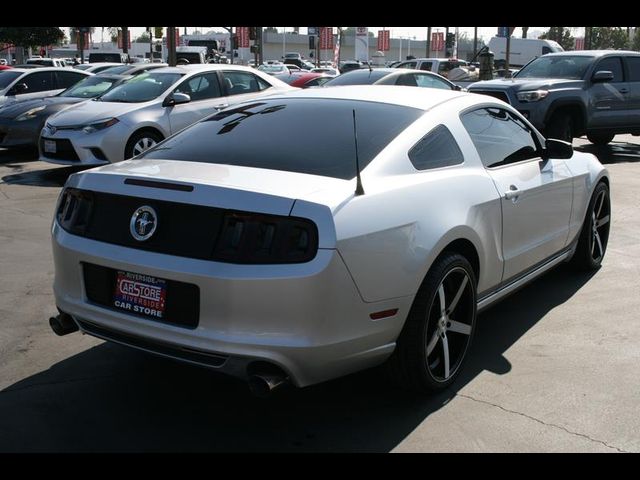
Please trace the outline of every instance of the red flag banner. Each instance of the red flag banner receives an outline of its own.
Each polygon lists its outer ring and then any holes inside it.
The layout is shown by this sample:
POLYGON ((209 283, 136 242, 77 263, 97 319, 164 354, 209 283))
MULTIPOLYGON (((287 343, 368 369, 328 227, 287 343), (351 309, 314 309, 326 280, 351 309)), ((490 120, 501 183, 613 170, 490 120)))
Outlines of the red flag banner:
POLYGON ((388 30, 381 30, 379 31, 378 32, 378 41, 377 50, 382 51, 388 51, 390 48, 390 31, 388 30))
POLYGON ((585 48, 585 38, 583 37, 579 38, 575 38, 575 50, 584 50, 585 48))
POLYGON ((238 40, 238 48, 249 48, 250 46, 249 31, 249 27, 236 27, 236 33, 238 40))
POLYGON ((320 27, 320 49, 333 49, 333 27, 320 27))
POLYGON ((433 33, 432 34, 432 41, 431 50, 434 51, 440 51, 444 50, 444 33, 442 32, 435 32, 433 33))

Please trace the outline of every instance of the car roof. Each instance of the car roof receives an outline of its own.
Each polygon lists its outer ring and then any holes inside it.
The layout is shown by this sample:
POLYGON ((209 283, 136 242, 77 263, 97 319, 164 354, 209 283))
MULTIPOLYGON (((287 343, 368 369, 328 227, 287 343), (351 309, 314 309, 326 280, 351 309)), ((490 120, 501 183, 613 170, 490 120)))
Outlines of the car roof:
POLYGON ((545 57, 558 56, 579 56, 598 57, 606 55, 619 54, 638 56, 640 56, 640 52, 635 51, 621 50, 580 50, 578 51, 569 51, 549 53, 544 55, 545 57))
POLYGON ((291 98, 322 98, 354 100, 393 104, 427 110, 439 104, 455 98, 471 94, 457 91, 441 89, 419 89, 409 86, 365 85, 355 85, 351 86, 336 86, 329 88, 308 89, 296 90, 280 95, 274 95, 268 98, 286 97, 291 98))
POLYGON ((190 73, 205 70, 211 71, 218 70, 231 70, 255 72, 256 69, 250 67, 227 64, 210 64, 201 64, 179 65, 172 67, 162 67, 153 70, 153 73, 190 73))
MULTIPOLYGON (((42 67, 37 68, 38 72, 55 71, 64 72, 68 72, 81 73, 87 75, 93 75, 89 72, 85 72, 81 70, 65 67, 42 67)), ((13 69, 13 71, 24 73, 28 72, 32 72, 36 71, 36 69, 26 68, 22 68, 18 67, 13 69)))

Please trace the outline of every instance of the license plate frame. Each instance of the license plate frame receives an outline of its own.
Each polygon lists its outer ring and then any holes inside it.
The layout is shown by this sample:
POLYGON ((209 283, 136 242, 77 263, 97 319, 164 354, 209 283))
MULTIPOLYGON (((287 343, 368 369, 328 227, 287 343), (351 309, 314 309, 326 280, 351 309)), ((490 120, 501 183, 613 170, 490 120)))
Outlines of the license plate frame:
POLYGON ((115 270, 115 281, 112 298, 112 305, 115 309, 152 319, 159 320, 164 320, 166 315, 167 287, 167 280, 144 274, 122 270, 115 270))

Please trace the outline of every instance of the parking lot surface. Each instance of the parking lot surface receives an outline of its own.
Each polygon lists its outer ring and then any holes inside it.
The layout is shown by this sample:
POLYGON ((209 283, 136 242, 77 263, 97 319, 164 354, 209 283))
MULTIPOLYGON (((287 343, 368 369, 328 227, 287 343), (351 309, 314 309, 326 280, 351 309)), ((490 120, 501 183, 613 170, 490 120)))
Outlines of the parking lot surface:
POLYGON ((640 241, 640 138, 620 134, 608 147, 596 147, 581 138, 574 141, 575 148, 596 154, 611 173, 612 225, 608 249, 602 268, 594 273, 577 273, 562 265, 479 316, 477 333, 464 371, 450 390, 427 398, 391 388, 375 369, 301 390, 288 388, 265 400, 251 397, 245 383, 206 370, 160 358, 76 333, 59 338, 49 329, 48 318, 56 313, 52 291, 53 269, 50 242, 50 225, 60 187, 76 167, 60 167, 33 160, 32 155, 0 150, 0 409, 0 452, 138 451, 479 452, 640 452, 640 376, 637 369, 640 362, 640 241))

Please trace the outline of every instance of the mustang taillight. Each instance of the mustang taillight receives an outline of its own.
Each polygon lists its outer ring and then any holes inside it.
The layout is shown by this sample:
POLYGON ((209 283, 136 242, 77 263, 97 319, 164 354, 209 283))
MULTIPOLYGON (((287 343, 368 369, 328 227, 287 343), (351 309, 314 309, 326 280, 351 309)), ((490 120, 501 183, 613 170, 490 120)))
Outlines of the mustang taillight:
POLYGON ((93 199, 90 192, 78 190, 73 188, 66 188, 61 195, 56 214, 56 218, 61 227, 65 230, 71 233, 80 235, 84 234, 88 225, 92 209, 93 199))
POLYGON ((318 234, 316 225, 312 221, 301 218, 234 212, 225 214, 220 232, 213 253, 213 259, 218 261, 248 264, 301 263, 314 259, 318 248, 318 234))

